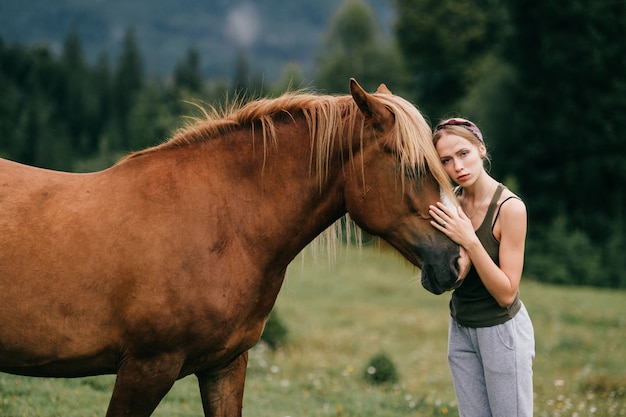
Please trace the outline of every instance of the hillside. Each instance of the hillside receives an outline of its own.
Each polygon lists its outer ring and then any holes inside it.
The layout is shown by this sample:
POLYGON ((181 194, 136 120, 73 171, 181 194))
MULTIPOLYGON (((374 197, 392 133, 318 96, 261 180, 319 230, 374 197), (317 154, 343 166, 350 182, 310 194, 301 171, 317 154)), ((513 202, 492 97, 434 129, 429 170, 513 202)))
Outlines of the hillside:
MULTIPOLYGON (((145 70, 149 73, 165 76, 192 46, 201 53, 203 71, 207 77, 230 77, 237 54, 244 52, 254 73, 260 73, 268 82, 277 78, 282 67, 289 62, 297 62, 308 73, 312 68, 322 35, 330 19, 341 3, 337 0, 294 0, 286 2, 280 0, 248 1, 218 0, 89 0, 30 0, 26 8, 23 2, 15 0, 0 0, 0 39, 6 43, 18 43, 24 45, 47 44, 55 51, 60 51, 67 34, 74 29, 80 34, 86 58, 93 63, 103 52, 115 64, 122 38, 128 28, 133 28, 141 49, 145 70)), ((389 33, 393 18, 392 0, 364 0, 373 8, 383 33, 389 33)))

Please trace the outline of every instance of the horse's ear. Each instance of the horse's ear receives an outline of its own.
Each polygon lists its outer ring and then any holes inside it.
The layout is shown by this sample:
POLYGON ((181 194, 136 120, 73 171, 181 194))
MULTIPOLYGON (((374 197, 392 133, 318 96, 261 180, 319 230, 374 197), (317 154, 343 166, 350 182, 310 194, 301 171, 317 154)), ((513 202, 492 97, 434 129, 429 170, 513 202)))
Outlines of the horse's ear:
POLYGON ((387 94, 392 94, 391 92, 384 83, 381 83, 376 92, 376 93, 387 94))
POLYGON ((358 83, 354 78, 350 78, 350 90, 353 98, 359 108, 369 122, 378 130, 385 130, 390 128, 393 124, 395 120, 393 113, 389 109, 388 107, 381 102, 374 96, 366 92, 358 83))

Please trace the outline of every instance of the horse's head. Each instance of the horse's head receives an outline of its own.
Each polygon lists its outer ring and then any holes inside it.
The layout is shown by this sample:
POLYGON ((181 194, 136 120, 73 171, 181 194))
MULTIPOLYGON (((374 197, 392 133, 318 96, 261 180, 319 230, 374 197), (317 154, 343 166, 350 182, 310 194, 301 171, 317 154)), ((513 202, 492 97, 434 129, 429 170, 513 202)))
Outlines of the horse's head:
POLYGON ((420 268, 422 284, 429 291, 439 294, 459 286, 469 268, 469 259, 462 248, 430 224, 429 206, 442 200, 450 202, 454 199, 449 190, 449 181, 432 143, 430 127, 416 108, 405 100, 391 94, 383 84, 375 94, 367 94, 355 80, 351 80, 351 91, 353 98, 364 117, 363 135, 361 152, 351 159, 344 193, 347 210, 353 220, 363 229, 382 238, 395 248, 409 261, 420 268))

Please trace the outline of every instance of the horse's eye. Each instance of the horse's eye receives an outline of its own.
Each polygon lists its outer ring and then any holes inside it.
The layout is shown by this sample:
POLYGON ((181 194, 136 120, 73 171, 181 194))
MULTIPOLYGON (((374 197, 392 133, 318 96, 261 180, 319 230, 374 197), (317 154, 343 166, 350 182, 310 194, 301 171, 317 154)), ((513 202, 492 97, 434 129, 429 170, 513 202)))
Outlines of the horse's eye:
POLYGON ((414 180, 418 178, 419 176, 419 174, 417 169, 418 168, 409 166, 410 167, 405 167, 404 172, 405 177, 409 179, 414 180))

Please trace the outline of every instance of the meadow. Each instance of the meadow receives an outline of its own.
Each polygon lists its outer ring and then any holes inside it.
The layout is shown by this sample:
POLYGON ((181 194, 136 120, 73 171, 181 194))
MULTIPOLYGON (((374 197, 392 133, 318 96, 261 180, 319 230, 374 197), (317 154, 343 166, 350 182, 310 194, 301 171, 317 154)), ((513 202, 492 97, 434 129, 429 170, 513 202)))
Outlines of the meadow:
MULTIPOLYGON (((363 250, 341 248, 334 263, 306 252, 292 263, 275 308, 278 317, 288 329, 287 342, 275 351, 261 342, 250 351, 243 415, 266 417, 379 417, 458 416, 446 355, 449 293, 437 297, 425 291, 418 281, 419 272, 391 252, 366 246, 363 250), (369 360, 379 352, 389 357, 397 368, 399 379, 395 384, 369 385, 364 377, 369 360)), ((626 291, 576 287, 560 287, 522 280, 521 293, 534 324, 536 341, 536 358, 534 363, 535 417, 626 416, 626 291)), ((104 417, 114 381, 114 375, 75 379, 32 378, 0 374, 0 417, 104 417)), ((191 376, 178 381, 153 414, 158 417, 198 417, 203 415, 195 377, 191 376)))

